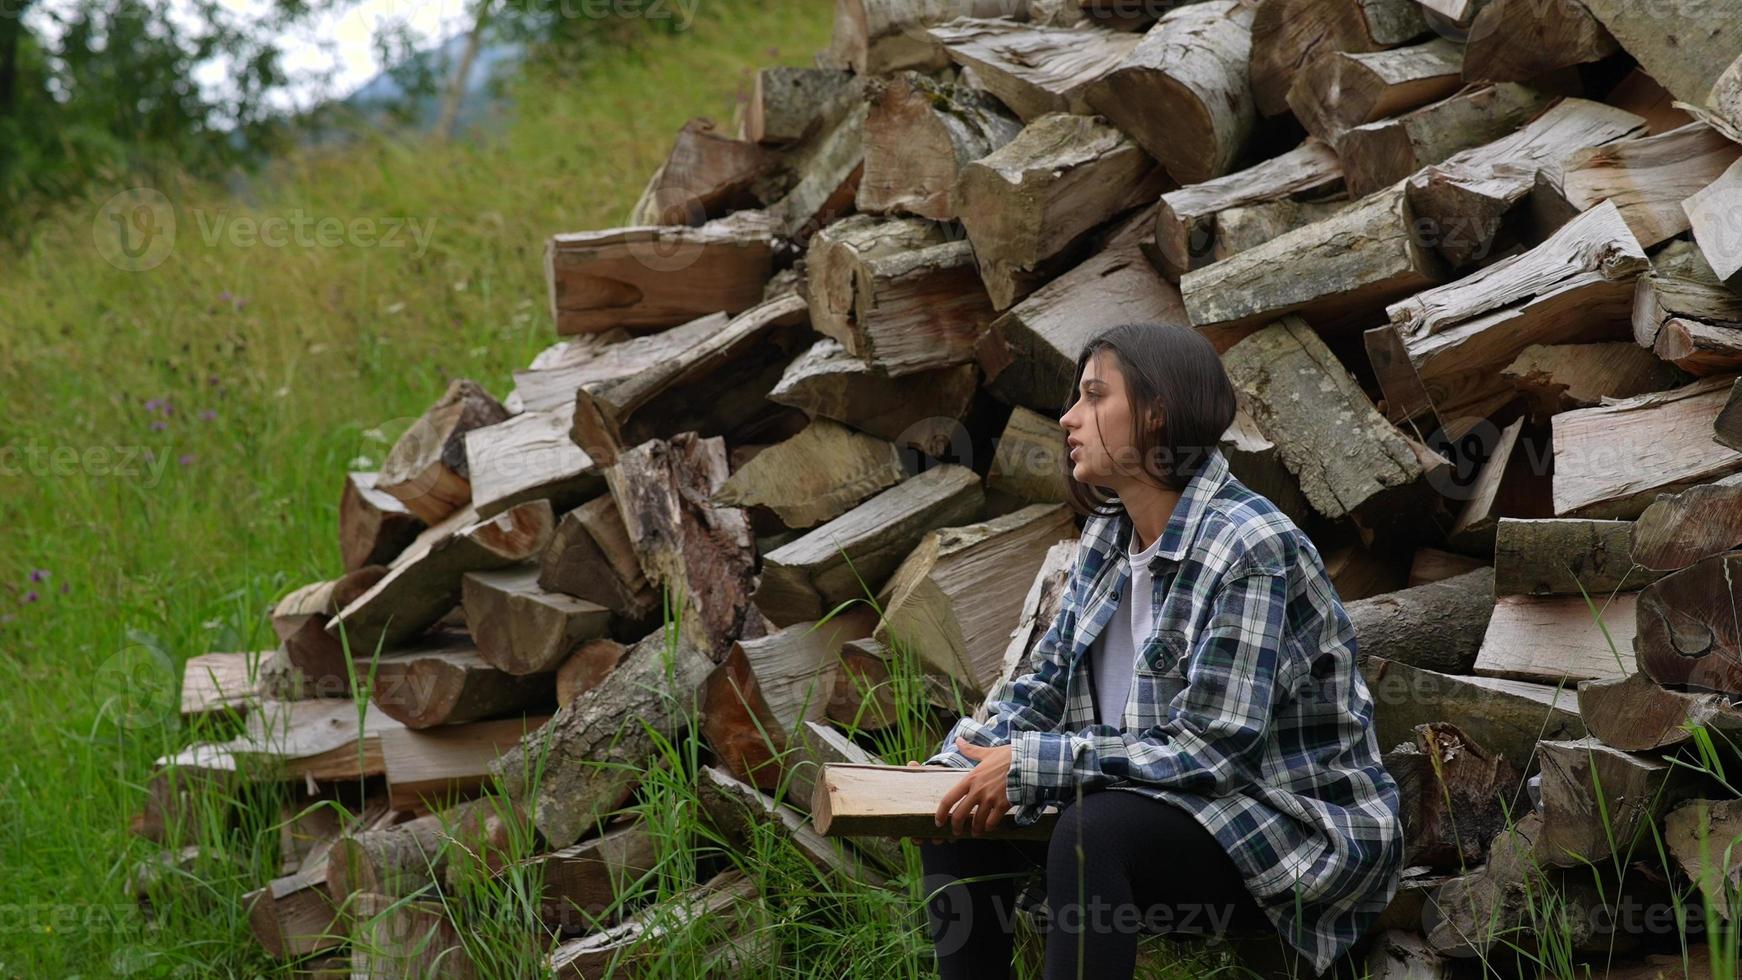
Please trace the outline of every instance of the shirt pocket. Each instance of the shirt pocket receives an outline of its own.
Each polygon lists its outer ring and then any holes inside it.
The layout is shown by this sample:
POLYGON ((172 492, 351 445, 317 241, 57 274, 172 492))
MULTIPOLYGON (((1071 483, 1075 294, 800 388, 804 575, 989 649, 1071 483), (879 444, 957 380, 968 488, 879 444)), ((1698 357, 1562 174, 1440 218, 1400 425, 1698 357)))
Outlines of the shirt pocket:
POLYGON ((1139 722, 1143 726, 1161 723, 1169 717, 1169 705, 1186 686, 1185 666, 1188 642, 1186 634, 1182 629, 1168 627, 1160 630, 1152 644, 1136 662, 1134 674, 1139 722))

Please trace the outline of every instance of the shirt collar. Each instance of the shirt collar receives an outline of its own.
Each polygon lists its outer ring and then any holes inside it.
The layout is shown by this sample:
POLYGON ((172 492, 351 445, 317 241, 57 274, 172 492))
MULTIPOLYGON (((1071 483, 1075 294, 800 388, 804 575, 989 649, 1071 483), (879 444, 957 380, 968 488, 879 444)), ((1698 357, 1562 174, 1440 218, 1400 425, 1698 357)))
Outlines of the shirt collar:
MULTIPOLYGON (((1229 468, 1224 454, 1218 449, 1211 449, 1205 464, 1189 481, 1174 509, 1160 539, 1155 554, 1156 559, 1182 560, 1197 536, 1197 531, 1211 500, 1229 480, 1229 468)), ((1116 535, 1117 548, 1122 555, 1129 555, 1132 521, 1127 513, 1121 512, 1118 518, 1119 525, 1116 535)))

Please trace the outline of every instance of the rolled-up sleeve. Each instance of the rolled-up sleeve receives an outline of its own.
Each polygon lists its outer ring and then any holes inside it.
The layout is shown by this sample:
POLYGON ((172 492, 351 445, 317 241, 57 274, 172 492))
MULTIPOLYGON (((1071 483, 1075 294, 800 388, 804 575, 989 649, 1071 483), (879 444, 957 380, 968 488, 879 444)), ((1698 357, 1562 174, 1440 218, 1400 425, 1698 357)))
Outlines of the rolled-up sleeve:
MULTIPOLYGON (((1279 694, 1287 595, 1287 574, 1272 564, 1247 564, 1225 574, 1212 597, 1210 615, 1188 655, 1185 687, 1172 697, 1162 722, 1141 732, 1124 732, 1109 725, 1092 725, 1074 733, 1033 729, 1015 730, 1009 786, 1013 805, 1026 809, 1070 799, 1078 786, 1087 789, 1125 780, 1214 796, 1226 794, 1257 779, 1279 694)), ((1154 683, 1138 672, 1135 683, 1154 683)))

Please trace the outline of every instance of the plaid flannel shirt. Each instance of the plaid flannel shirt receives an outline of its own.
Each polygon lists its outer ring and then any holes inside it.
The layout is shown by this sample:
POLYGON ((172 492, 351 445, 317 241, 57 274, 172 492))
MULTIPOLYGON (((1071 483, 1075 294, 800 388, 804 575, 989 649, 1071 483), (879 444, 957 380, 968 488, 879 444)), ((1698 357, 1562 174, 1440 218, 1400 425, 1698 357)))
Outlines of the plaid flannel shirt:
POLYGON ((1370 693, 1357 669, 1354 630, 1314 546, 1275 505, 1234 478, 1218 450, 1182 493, 1153 560, 1155 630, 1140 650, 1120 728, 1096 723, 1087 649, 1111 619, 1131 578, 1126 554, 1132 526, 1127 515, 1091 518, 1079 541, 1070 586, 1053 624, 1031 652, 1029 670, 992 693, 985 722, 962 718, 929 762, 967 768, 974 764, 954 747, 957 736, 981 746, 1013 745, 1007 788, 1016 825, 1032 825, 1048 805, 1069 803, 1079 788, 1123 788, 1170 802, 1188 811, 1222 843, 1282 936, 1323 971, 1371 926, 1396 893, 1403 852, 1398 789, 1380 761, 1370 693))

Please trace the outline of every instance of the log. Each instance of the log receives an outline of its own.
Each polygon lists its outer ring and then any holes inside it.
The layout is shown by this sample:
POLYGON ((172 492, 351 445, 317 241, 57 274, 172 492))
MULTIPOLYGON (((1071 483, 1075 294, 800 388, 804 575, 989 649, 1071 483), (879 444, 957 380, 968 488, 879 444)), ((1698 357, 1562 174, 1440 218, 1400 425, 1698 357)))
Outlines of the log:
POLYGON ((448 980, 472 980, 480 974, 456 926, 449 919, 443 903, 434 901, 404 902, 400 897, 363 892, 354 896, 348 910, 353 929, 351 940, 350 976, 379 980, 416 980, 437 975, 448 980))
POLYGON ((1320 202, 1286 199, 1227 209, 1218 215, 1217 234, 1212 246, 1212 260, 1220 261, 1262 244, 1290 231, 1335 217, 1352 207, 1351 202, 1340 195, 1320 202))
POLYGON ((365 566, 329 582, 312 583, 285 596, 273 608, 272 624, 281 648, 256 669, 264 693, 267 682, 294 693, 280 699, 293 700, 299 697, 348 697, 352 690, 352 672, 340 639, 326 630, 332 616, 380 581, 389 570, 382 566, 365 566))
POLYGON ((1259 110, 1268 117, 1288 111, 1286 96, 1296 76, 1320 57, 1336 52, 1363 52, 1398 46, 1428 32, 1421 8, 1411 0, 1261 0, 1253 20, 1250 62, 1252 89, 1259 110))
POLYGON ((1248 413, 1237 407, 1234 420, 1220 438, 1219 447, 1227 459, 1231 473, 1250 488, 1271 500, 1281 511, 1302 528, 1312 527, 1318 518, 1302 492, 1298 481, 1283 461, 1279 447, 1265 435, 1248 413))
POLYGON ((1551 865, 1572 867, 1616 857, 1625 860, 1640 847, 1650 848, 1651 824, 1689 792, 1695 780, 1669 761, 1628 753, 1589 737, 1571 741, 1543 741, 1538 748, 1542 763, 1541 795, 1542 831, 1534 840, 1536 857, 1551 865))
POLYGON ((1629 335, 1634 279, 1650 265, 1612 202, 1605 202, 1579 216, 1534 249, 1499 261, 1457 281, 1428 290, 1388 307, 1391 325, 1367 332, 1367 348, 1382 388, 1394 410, 1414 415, 1423 397, 1439 419, 1442 430, 1455 440, 1501 410, 1514 394, 1500 371, 1532 344, 1623 339, 1629 335))
POLYGON ((1393 117, 1355 126, 1338 135, 1336 146, 1351 197, 1362 197, 1389 186, 1427 166, 1440 163, 1458 153, 1504 137, 1535 116, 1553 100, 1555 94, 1542 84, 1504 84, 1468 87, 1445 98, 1393 117))
MULTIPOLYGON (((785 798, 808 806, 815 793, 815 786, 824 765, 832 763, 867 764, 878 765, 881 761, 837 729, 819 722, 807 722, 801 727, 795 746, 800 758, 789 770, 789 779, 784 792, 785 798)), ((907 865, 900 843, 892 839, 858 838, 853 847, 888 870, 898 872, 907 865)))
POLYGON ((1693 740, 1693 727, 1708 729, 1718 746, 1733 742, 1742 731, 1742 712, 1732 706, 1728 697, 1722 694, 1677 691, 1661 686, 1647 674, 1636 672, 1622 678, 1585 681, 1578 686, 1579 713, 1588 731, 1609 747, 1628 752, 1654 752, 1679 746, 1693 740))
POLYGON ((1068 27, 990 19, 962 19, 931 28, 927 32, 955 64, 972 71, 976 83, 1026 123, 1050 113, 1093 114, 1091 88, 1140 45, 1141 36, 1085 23, 1068 27))
POLYGON ((1501 517, 1536 518, 1551 516, 1549 476, 1530 465, 1537 454, 1523 446, 1520 437, 1526 419, 1521 417, 1502 429, 1485 461, 1470 486, 1457 488, 1466 499, 1447 535, 1448 543, 1463 550, 1481 554, 1492 554, 1497 523, 1501 517))
POLYGON ((482 426, 467 433, 465 443, 471 478, 473 507, 480 518, 492 517, 518 504, 546 498, 556 510, 566 510, 598 494, 604 484, 597 462, 569 437, 575 410, 572 405, 548 410, 527 411, 491 425, 482 426))
POLYGON ((1243 408, 1277 450, 1315 511, 1331 520, 1354 517, 1369 528, 1389 524, 1406 514, 1413 522, 1433 492, 1427 478, 1446 464, 1428 465, 1396 427, 1380 416, 1352 376, 1304 321, 1292 315, 1250 336, 1224 353, 1223 360, 1243 408), (1323 423, 1328 418, 1340 419, 1334 434, 1323 423))
POLYGON ((1504 517, 1497 523, 1495 549, 1495 593, 1502 596, 1519 595, 1601 596, 1624 590, 1638 590, 1660 575, 1637 566, 1631 558, 1634 524, 1628 521, 1581 519, 1516 519, 1504 517))
POLYGON ((453 851, 473 845, 482 838, 484 817, 495 805, 487 801, 474 801, 394 825, 347 834, 334 842, 326 860, 326 889, 334 902, 343 905, 365 893, 401 898, 412 896, 442 879, 442 872, 453 851))
POLYGON ((427 537, 398 558, 401 563, 332 617, 325 628, 348 644, 353 658, 362 661, 379 648, 390 648, 407 640, 434 624, 459 601, 464 573, 506 567, 535 557, 548 544, 556 522, 548 501, 540 500, 521 504, 495 517, 472 521, 455 528, 450 524, 431 529, 437 536, 427 537))
POLYGON ((1699 0, 1676 0, 1647 7, 1621 0, 1581 0, 1584 6, 1638 62, 1640 66, 1682 102, 1702 104, 1721 73, 1731 64, 1742 45, 1742 10, 1727 4, 1706 3, 1699 0))
POLYGON ((1096 117, 1054 113, 1033 120, 1012 141, 964 168, 956 188, 958 210, 994 308, 1005 311, 1073 261, 1092 230, 1123 212, 1153 200, 1165 187, 1167 176, 1136 143, 1096 117))
POLYGON ((1385 767, 1397 781, 1405 832, 1405 867, 1425 866, 1445 870, 1461 870, 1482 864, 1493 836, 1505 829, 1524 782, 1510 761, 1475 742, 1453 723, 1422 724, 1415 729, 1413 742, 1384 755, 1385 767))
POLYGON ((1357 652, 1363 661, 1376 658, 1449 674, 1468 673, 1476 658, 1493 609, 1494 574, 1485 567, 1439 581, 1347 603, 1346 610, 1355 631, 1357 652))
POLYGON ((1475 674, 1552 684, 1575 686, 1582 680, 1625 678, 1634 669, 1625 653, 1636 631, 1636 593, 1597 594, 1590 597, 1574 596, 1499 596, 1473 668, 1475 674))
POLYGON ((868 108, 863 100, 862 81, 855 79, 849 98, 831 107, 817 133, 790 151, 786 170, 797 179, 767 210, 779 234, 803 249, 812 233, 851 212, 863 170, 864 153, 863 130, 868 108))
POLYGON ((1293 312, 1329 336, 1369 322, 1387 305, 1442 280, 1440 262, 1416 239, 1405 205, 1402 184, 1370 194, 1331 219, 1296 229, 1264 244, 1181 276, 1180 291, 1190 322, 1200 329, 1213 329, 1227 337, 1250 332, 1293 312), (1290 276, 1275 275, 1277 268, 1289 268, 1290 276))
POLYGON ((927 670, 951 676, 976 699, 982 699, 1000 682, 1011 620, 1019 615, 1024 595, 1054 543, 1075 537, 1075 524, 1069 509, 1057 504, 1034 504, 985 522, 929 532, 890 577, 877 599, 883 615, 875 636, 881 643, 913 650, 927 670))
POLYGON ((557 669, 583 640, 604 636, 610 624, 611 611, 601 605, 561 593, 546 591, 538 586, 539 567, 530 564, 497 571, 467 573, 462 582, 462 602, 469 629, 481 657, 494 668, 515 675, 541 674, 557 669))
POLYGON ((1103 330, 1122 323, 1188 324, 1178 290, 1157 274, 1143 255, 1143 245, 1152 221, 1147 208, 1122 221, 1096 253, 1034 291, 995 320, 980 345, 978 360, 989 390, 1002 401, 1055 416, 1062 413, 1071 400, 1076 360, 1085 343, 1103 330))
POLYGON ((545 928, 564 934, 584 933, 600 927, 641 890, 657 866, 658 850, 654 835, 644 824, 635 822, 619 825, 583 842, 525 860, 511 873, 499 873, 505 881, 524 876, 540 882, 539 917, 545 928))
POLYGON ((506 420, 508 411, 475 382, 468 379, 454 379, 444 394, 400 436, 389 452, 376 479, 375 488, 394 497, 422 521, 433 526, 470 501, 469 469, 465 446, 465 434, 472 429, 506 420))
POLYGON ((265 654, 256 652, 203 653, 189 658, 183 666, 179 700, 179 713, 184 720, 202 716, 243 715, 258 698, 256 688, 257 674, 265 654))
POLYGON ((1634 526, 1631 560, 1647 569, 1659 571, 1674 571, 1742 545, 1742 479, 1731 477, 1717 484, 1694 486, 1680 493, 1660 494, 1642 513, 1634 526))
POLYGON ((1417 45, 1373 52, 1331 52, 1307 65, 1295 78, 1287 93, 1288 105, 1308 132, 1333 145, 1344 132, 1354 127, 1396 115, 1452 95, 1463 87, 1464 48, 1441 37, 1417 45))
POLYGON ((832 105, 847 97, 854 79, 850 72, 835 68, 771 66, 758 69, 743 117, 743 138, 769 146, 795 143, 811 135, 832 105))
POLYGON ((385 653, 371 663, 358 665, 358 674, 372 676, 371 701, 384 712, 410 729, 459 724, 540 706, 549 700, 551 678, 546 674, 515 676, 487 663, 467 637, 433 634, 427 645, 385 653))
MULTIPOLYGON (((814 827, 823 837, 954 837, 952 826, 936 826, 935 812, 944 795, 964 778, 964 770, 940 766, 913 767, 869 764, 825 764, 810 807, 814 827)), ((1007 818, 981 835, 983 839, 1029 840, 1048 839, 1057 817, 1057 809, 1048 808, 1034 825, 1020 828, 1007 818)))
POLYGON ((1608 198, 1613 201, 1642 246, 1649 249, 1690 229, 1689 217, 1683 208, 1683 201, 1720 178, 1726 169, 1742 157, 1742 149, 1705 124, 1692 123, 1666 133, 1575 151, 1563 164, 1562 187, 1568 203, 1581 212, 1608 198))
POLYGON ((1469 82, 1500 82, 1527 81, 1554 70, 1602 60, 1620 49, 1616 41, 1578 0, 1489 0, 1475 13, 1465 44, 1463 76, 1469 82))
POLYGON ((1029 669, 1033 649, 1047 634, 1066 596, 1077 549, 1075 538, 1054 543, 1047 551, 1039 569, 1034 576, 1022 604, 1015 628, 1011 631, 1003 653, 997 680, 973 712, 973 717, 982 723, 990 717, 992 702, 1005 698, 1010 685, 1029 669))
POLYGON ((734 868, 720 873, 699 886, 684 890, 608 928, 559 944, 550 954, 547 965, 556 977, 594 980, 621 975, 625 968, 644 971, 646 961, 656 956, 662 938, 675 931, 694 936, 699 923, 705 923, 711 936, 718 929, 729 934, 723 946, 698 965, 700 975, 727 975, 750 968, 752 962, 764 968, 778 964, 778 956, 750 939, 741 939, 731 934, 752 929, 760 890, 756 879, 734 868))
POLYGON ((341 559, 347 573, 369 565, 386 564, 407 547, 425 527, 425 523, 396 498, 376 486, 380 475, 373 472, 352 472, 347 474, 340 502, 338 519, 341 559))
POLYGON ((549 717, 542 714, 434 727, 423 730, 400 728, 381 733, 380 742, 391 807, 397 810, 424 811, 436 810, 480 795, 487 783, 489 763, 519 742, 526 733, 540 727, 549 717))
POLYGON ((607 493, 564 514, 546 548, 539 555, 538 587, 548 592, 565 594, 600 605, 631 623, 645 620, 658 609, 659 599, 650 586, 613 497, 607 493))
POLYGON ((618 666, 597 687, 558 710, 551 720, 491 765, 491 773, 500 779, 511 798, 531 815, 533 825, 551 847, 567 847, 598 825, 628 799, 638 779, 638 773, 656 751, 656 739, 672 739, 688 719, 697 687, 713 667, 709 655, 676 631, 658 631, 634 645, 618 666))
POLYGON ((1733 449, 1742 450, 1742 379, 1731 385, 1730 393, 1713 424, 1713 440, 1720 445, 1733 449))
POLYGON ((1734 800, 1700 800, 1689 800, 1674 808, 1665 818, 1664 844, 1677 865, 1699 890, 1703 905, 1713 908, 1721 919, 1733 919, 1732 899, 1742 878, 1742 848, 1735 843, 1742 834, 1742 807, 1734 800))
POLYGON ((1240 171, 1163 193, 1155 214, 1154 241, 1163 271, 1176 280, 1184 272, 1204 266, 1216 257, 1222 215, 1235 209, 1300 198, 1323 197, 1339 193, 1343 179, 1342 167, 1333 148, 1318 139, 1308 139, 1292 150, 1240 171))
POLYGON ((976 388, 975 367, 965 364, 893 378, 846 351, 837 340, 827 339, 818 341, 790 364, 780 381, 768 395, 768 401, 801 409, 810 416, 829 418, 902 447, 911 447, 932 456, 942 456, 965 431, 958 421, 966 415, 976 388))
POLYGON ((954 186, 963 167, 1011 141, 1022 125, 997 99, 964 85, 943 83, 916 72, 902 72, 889 78, 868 80, 866 90, 869 106, 864 128, 864 171, 857 189, 856 208, 867 213, 901 213, 948 222, 956 217, 954 186))
POLYGON ((1657 494, 1717 479, 1742 469, 1742 453, 1723 445, 1708 435, 1732 386, 1732 378, 1720 376, 1701 380, 1679 388, 1633 397, 1595 408, 1562 413, 1553 419, 1554 472, 1553 483, 1556 515, 1630 519, 1640 514, 1657 494))
POLYGON ((1634 648, 1639 668, 1661 684, 1733 695, 1742 694, 1742 629, 1734 612, 1742 598, 1742 553, 1728 553, 1708 558, 1666 576, 1646 587, 1638 596, 1638 629, 1634 648))
MULTIPOLYGON (((1618 341, 1588 343, 1532 345, 1525 348, 1500 373, 1514 391, 1526 401, 1525 416, 1533 425, 1548 424, 1555 414, 1598 405, 1606 398, 1624 398, 1678 386, 1684 379, 1680 373, 1638 344, 1618 341)), ((1636 283, 1643 283, 1652 276, 1643 274, 1636 283)), ((1638 308, 1636 290, 1635 315, 1638 308)))
POLYGON ((999 439, 987 477, 987 491, 1029 503, 1065 503, 1068 499, 1067 481, 1069 472, 1063 430, 1055 420, 1018 406, 1013 409, 999 439))
POLYGON ((1016 16, 1026 11, 1026 0, 855 0, 835 3, 832 40, 827 53, 827 63, 848 67, 859 76, 879 75, 909 68, 929 70, 945 67, 948 62, 935 40, 929 37, 924 27, 964 17, 985 18, 1016 16))
POLYGON ((1742 202, 1742 160, 1738 160, 1708 185, 1688 197, 1682 204, 1692 229, 1694 237, 1711 268, 1723 282, 1733 287, 1742 286, 1742 234, 1738 233, 1734 216, 1742 202))
MULTIPOLYGON (((619 327, 603 333, 584 334, 559 341, 535 357, 527 369, 514 371, 515 390, 511 398, 518 399, 520 412, 548 411, 558 409, 572 411, 576 390, 587 382, 627 376, 657 366, 667 354, 671 339, 661 335, 679 330, 703 328, 686 325, 635 339, 619 327)), ((699 318, 712 326, 724 321, 725 315, 719 314, 714 318, 699 318)))
POLYGON ((817 619, 839 603, 873 594, 928 529, 970 521, 982 505, 983 495, 977 474, 966 468, 947 463, 928 470, 874 496, 847 513, 764 555, 761 579, 754 596, 755 605, 778 627, 817 619))
POLYGON ((616 667, 631 648, 613 639, 596 639, 583 642, 556 671, 556 699, 559 707, 565 706, 601 683, 616 667))
POLYGON ((864 861, 854 849, 843 841, 827 839, 811 826, 805 816, 789 806, 777 802, 753 786, 714 766, 707 766, 699 772, 697 792, 702 809, 727 843, 743 851, 751 851, 758 827, 768 827, 795 850, 825 878, 843 885, 856 883, 861 886, 884 887, 888 879, 864 861))
POLYGON ((944 676, 918 670, 910 651, 897 651, 872 638, 848 641, 842 645, 835 686, 826 709, 827 717, 851 732, 878 732, 902 729, 904 725, 916 722, 922 727, 960 717, 971 707, 944 676))
POLYGON ((1207 0, 1167 11, 1115 68, 1088 88, 1089 104, 1162 164, 1177 184, 1190 185, 1229 173, 1255 134, 1258 116, 1247 77, 1252 45, 1253 5, 1239 0, 1207 0))
POLYGON ((325 859, 312 866, 275 879, 243 896, 242 906, 247 916, 250 932, 268 956, 278 959, 299 958, 335 949, 345 944, 346 938, 335 904, 325 887, 325 859))
POLYGON ((729 476, 712 498, 717 505, 740 508, 768 508, 786 528, 805 529, 832 520, 868 497, 898 483, 905 477, 899 452, 891 442, 853 430, 827 418, 817 418, 796 436, 763 450, 729 476))
POLYGON ((741 209, 757 207, 763 203, 752 191, 757 182, 779 166, 779 158, 754 141, 733 138, 708 118, 693 118, 682 126, 667 157, 655 171, 630 213, 630 225, 697 225, 741 209))
POLYGON ((1377 657, 1362 657, 1361 670, 1375 700, 1375 725, 1379 745, 1394 745, 1410 740, 1416 725, 1453 719, 1470 738, 1507 759, 1528 775, 1536 770, 1535 746, 1541 738, 1570 739, 1583 738, 1587 733, 1578 715, 1575 691, 1554 686, 1499 678, 1456 676, 1377 657))
POLYGON ((1577 150, 1603 146, 1645 135, 1645 120, 1630 113, 1585 99, 1566 98, 1515 132, 1485 145, 1468 149, 1412 175, 1406 183, 1409 204, 1423 232, 1441 256, 1454 269, 1487 257, 1503 217, 1537 185, 1538 175, 1548 174, 1554 184, 1567 159, 1577 150))
POLYGON ((772 389, 805 338, 805 302, 795 294, 783 294, 722 322, 717 316, 690 329, 657 335, 668 343, 659 362, 633 374, 585 383, 576 392, 570 437, 588 458, 605 467, 613 466, 627 447, 688 430, 706 436, 729 434, 766 411, 765 393, 772 389))
POLYGON ((727 477, 725 450, 720 438, 702 439, 687 431, 668 441, 651 440, 621 454, 606 475, 631 545, 651 585, 665 590, 674 616, 693 645, 716 658, 746 629, 754 577, 755 550, 748 521, 742 510, 709 503, 727 477))
POLYGON ((553 315, 559 336, 593 333, 621 327, 633 333, 644 333, 678 325, 714 312, 737 313, 761 302, 763 285, 772 273, 774 217, 762 211, 745 210, 693 227, 681 225, 641 226, 554 235, 546 247, 545 262, 553 315))

